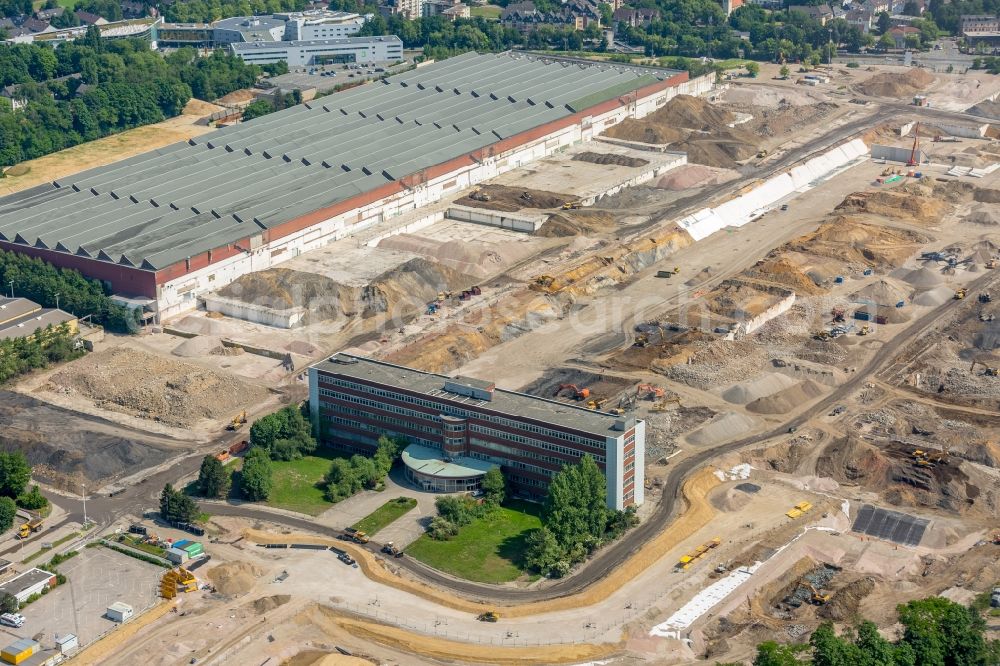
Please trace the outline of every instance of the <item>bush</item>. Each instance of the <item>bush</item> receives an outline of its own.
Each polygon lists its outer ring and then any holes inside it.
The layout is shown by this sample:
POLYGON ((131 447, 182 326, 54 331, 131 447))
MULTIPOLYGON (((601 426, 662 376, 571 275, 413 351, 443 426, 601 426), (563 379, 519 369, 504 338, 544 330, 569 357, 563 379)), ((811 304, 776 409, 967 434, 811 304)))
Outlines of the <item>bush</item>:
POLYGON ((428 535, 432 538, 438 540, 448 540, 458 534, 458 526, 443 516, 436 516, 431 521, 428 531, 428 535))
POLYGON ((34 485, 31 491, 19 494, 16 499, 16 504, 24 509, 31 510, 39 510, 48 506, 48 500, 41 493, 38 485, 34 485))
POLYGON ((848 68, 855 69, 860 67, 859 63, 853 61, 846 63, 846 67, 848 68))

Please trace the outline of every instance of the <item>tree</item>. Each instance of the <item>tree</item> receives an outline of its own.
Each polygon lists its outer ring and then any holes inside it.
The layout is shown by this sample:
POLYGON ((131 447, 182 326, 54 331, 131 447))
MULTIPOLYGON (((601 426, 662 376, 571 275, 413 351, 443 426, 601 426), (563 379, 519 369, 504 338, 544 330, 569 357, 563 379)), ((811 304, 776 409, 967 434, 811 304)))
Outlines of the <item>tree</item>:
POLYGON ((584 455, 578 464, 564 466, 562 470, 553 476, 546 499, 543 514, 543 524, 551 531, 560 547, 568 553, 591 550, 598 545, 607 527, 608 511, 606 504, 606 483, 603 475, 590 455, 584 455))
POLYGON ((431 521, 428 530, 428 535, 435 540, 448 540, 458 534, 458 527, 446 518, 442 516, 435 516, 431 521))
POLYGON ((23 493, 31 475, 31 468, 22 452, 17 451, 13 452, 0 452, 0 496, 14 498, 23 493))
POLYGON ((543 527, 530 533, 526 540, 524 555, 525 565, 549 576, 558 577, 566 575, 569 571, 571 564, 566 557, 565 551, 560 545, 551 531, 545 527, 543 527))
POLYGON ((273 104, 269 101, 264 99, 259 99, 252 102, 245 107, 242 116, 244 122, 269 114, 275 111, 273 104))
POLYGON ((886 34, 892 26, 891 18, 888 12, 883 11, 878 15, 876 27, 880 35, 886 34))
POLYGON ((395 461, 400 455, 405 442, 392 438, 382 435, 379 438, 376 452, 373 457, 379 476, 380 483, 388 475, 395 461))
POLYGON ((38 485, 34 485, 30 491, 18 495, 16 499, 16 504, 20 507, 29 510, 40 510, 47 506, 49 502, 47 498, 42 494, 38 485))
POLYGON ((245 457, 241 477, 241 489, 244 496, 251 501, 263 501, 269 498, 273 485, 272 477, 273 471, 270 459, 264 449, 254 446, 245 457))
POLYGON ((806 663, 798 658, 797 654, 803 651, 807 647, 800 645, 782 645, 772 641, 768 641, 758 645, 757 653, 752 666, 798 666, 806 663))
POLYGON ((290 405, 278 411, 255 420, 250 429, 250 441, 252 446, 263 448, 273 460, 295 460, 315 451, 317 443, 312 434, 312 425, 304 415, 302 406, 290 405))
POLYGON ((330 469, 324 479, 326 486, 324 495, 328 501, 336 503, 358 492, 363 486, 354 468, 347 459, 337 458, 332 461, 330 469))
POLYGON ((789 67, 786 65, 782 65, 779 71, 779 73, 782 79, 786 79, 789 77, 790 71, 789 67))
POLYGON ((988 651, 984 636, 986 622, 974 610, 940 597, 932 597, 927 599, 911 601, 896 607, 900 622, 904 627, 903 641, 911 646, 916 658, 916 662, 922 666, 972 666, 986 663, 988 651))
POLYGON ((481 488, 484 494, 486 503, 496 506, 502 504, 506 496, 506 481, 499 467, 492 467, 485 475, 481 483, 481 488))
POLYGON ((191 522, 196 519, 199 510, 197 504, 188 496, 174 489, 172 485, 168 483, 163 488, 160 498, 160 510, 161 518, 168 522, 176 523, 181 522, 191 522))
POLYGON ((0 594, 0 612, 7 613, 16 613, 19 609, 19 603, 16 597, 12 593, 4 592, 0 594))
POLYGON ((752 78, 756 78, 758 76, 760 69, 760 64, 751 61, 746 64, 745 67, 749 76, 752 78))
POLYGON ((880 36, 876 44, 876 48, 881 51, 884 52, 895 47, 895 41, 892 36, 887 33, 880 36))
POLYGON ((215 498, 224 496, 229 490, 231 479, 221 461, 213 455, 206 455, 202 461, 197 482, 199 493, 205 497, 215 498))
POLYGON ((0 532, 4 532, 8 530, 13 526, 17 511, 17 507, 13 499, 6 497, 0 497, 0 532))

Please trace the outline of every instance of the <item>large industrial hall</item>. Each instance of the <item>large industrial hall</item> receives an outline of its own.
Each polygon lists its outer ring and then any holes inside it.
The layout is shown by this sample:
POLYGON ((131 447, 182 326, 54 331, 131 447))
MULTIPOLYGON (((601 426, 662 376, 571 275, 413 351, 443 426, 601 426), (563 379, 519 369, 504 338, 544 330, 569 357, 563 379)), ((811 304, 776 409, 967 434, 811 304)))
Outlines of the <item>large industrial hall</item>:
POLYGON ((658 69, 587 63, 507 53, 464 55, 248 122, 43 185, 0 199, 0 247, 32 255, 106 282, 116 294, 137 298, 162 318, 196 307, 199 294, 428 203, 590 137, 625 118, 645 116, 674 95, 688 74, 658 69))

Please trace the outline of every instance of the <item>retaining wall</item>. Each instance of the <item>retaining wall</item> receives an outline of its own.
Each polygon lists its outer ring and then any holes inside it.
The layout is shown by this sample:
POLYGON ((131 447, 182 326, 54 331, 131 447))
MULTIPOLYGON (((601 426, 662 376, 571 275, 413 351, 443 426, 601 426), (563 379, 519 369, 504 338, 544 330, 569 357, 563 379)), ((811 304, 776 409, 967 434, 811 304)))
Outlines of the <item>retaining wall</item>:
POLYGON ((804 191, 814 186, 817 181, 828 177, 869 152, 867 146, 861 139, 854 139, 807 161, 789 171, 771 178, 749 192, 726 202, 714 208, 704 208, 678 221, 679 226, 687 232, 694 240, 699 241, 726 227, 741 227, 765 213, 779 201, 798 191, 804 191))
POLYGON ((498 227, 519 232, 534 233, 546 220, 548 216, 543 214, 531 214, 515 213, 459 206, 452 206, 447 209, 445 217, 455 220, 498 227))
POLYGON ((753 333, 771 320, 787 312, 792 306, 796 299, 796 294, 792 291, 788 296, 758 315, 744 322, 741 322, 736 330, 727 335, 727 339, 731 339, 738 340, 745 336, 753 333))
POLYGON ((208 293, 203 296, 205 308, 208 312, 218 312, 230 317, 275 327, 288 329, 299 325, 306 314, 306 308, 296 307, 280 310, 270 308, 220 296, 215 293, 208 293))

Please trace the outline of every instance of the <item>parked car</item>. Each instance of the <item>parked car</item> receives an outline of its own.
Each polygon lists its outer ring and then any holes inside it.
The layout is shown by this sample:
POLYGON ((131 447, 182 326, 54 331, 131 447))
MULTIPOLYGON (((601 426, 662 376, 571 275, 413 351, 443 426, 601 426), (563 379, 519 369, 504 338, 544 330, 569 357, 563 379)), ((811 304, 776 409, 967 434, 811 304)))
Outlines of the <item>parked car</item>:
POLYGON ((11 627, 18 628, 22 627, 27 619, 24 616, 17 613, 4 613, 0 615, 0 624, 11 627))

